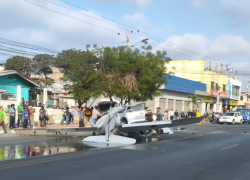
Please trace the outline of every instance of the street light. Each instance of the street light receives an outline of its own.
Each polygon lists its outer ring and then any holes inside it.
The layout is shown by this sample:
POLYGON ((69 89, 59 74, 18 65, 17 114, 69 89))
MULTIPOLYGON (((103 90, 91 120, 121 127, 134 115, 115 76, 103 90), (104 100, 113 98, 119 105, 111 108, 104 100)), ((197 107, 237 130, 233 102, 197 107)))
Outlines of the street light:
POLYGON ((134 47, 135 44, 142 42, 147 42, 145 41, 149 40, 149 38, 146 38, 142 40, 137 42, 130 47, 134 47))

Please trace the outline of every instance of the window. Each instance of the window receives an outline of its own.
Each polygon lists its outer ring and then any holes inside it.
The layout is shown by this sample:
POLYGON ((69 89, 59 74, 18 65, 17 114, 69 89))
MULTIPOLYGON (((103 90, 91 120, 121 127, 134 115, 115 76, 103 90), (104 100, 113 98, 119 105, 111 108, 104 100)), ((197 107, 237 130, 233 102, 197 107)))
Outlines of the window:
POLYGON ((227 85, 223 85, 223 92, 226 92, 227 91, 226 86, 227 85))
POLYGON ((217 91, 221 89, 220 88, 217 82, 216 85, 216 89, 217 91))
POLYGON ((240 100, 243 101, 243 97, 242 95, 240 100))
POLYGON ((214 82, 211 82, 211 89, 214 90, 215 89, 214 84, 214 82))

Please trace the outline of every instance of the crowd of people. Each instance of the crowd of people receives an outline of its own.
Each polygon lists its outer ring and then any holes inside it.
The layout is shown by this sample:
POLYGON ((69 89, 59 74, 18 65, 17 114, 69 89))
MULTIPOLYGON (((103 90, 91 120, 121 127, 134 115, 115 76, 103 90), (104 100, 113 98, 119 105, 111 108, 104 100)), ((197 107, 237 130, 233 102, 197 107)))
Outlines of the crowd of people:
MULTIPOLYGON (((15 108, 15 104, 7 105, 7 107, 0 106, 0 125, 3 129, 5 134, 7 134, 6 127, 10 129, 19 128, 19 127, 28 128, 35 128, 35 124, 34 119, 35 108, 29 105, 29 102, 24 103, 20 102, 20 104, 16 107, 15 108)), ((51 125, 52 119, 52 109, 50 106, 46 107, 43 103, 39 111, 39 115, 40 127, 46 127, 47 124, 51 125)))

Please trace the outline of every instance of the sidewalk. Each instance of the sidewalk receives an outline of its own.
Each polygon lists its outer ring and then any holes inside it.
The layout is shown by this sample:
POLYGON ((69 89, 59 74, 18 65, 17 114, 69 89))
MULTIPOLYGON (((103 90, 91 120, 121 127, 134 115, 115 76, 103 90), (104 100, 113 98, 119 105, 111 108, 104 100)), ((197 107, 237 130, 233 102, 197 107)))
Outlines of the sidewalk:
MULTIPOLYGON (((59 123, 54 123, 56 124, 48 125, 47 124, 46 129, 53 129, 68 128, 76 128, 80 126, 78 125, 72 124, 72 123, 68 125, 64 124, 62 125, 59 123)), ((15 129, 19 130, 17 129, 23 129, 22 127, 16 128, 13 130, 14 129, 8 129, 10 128, 6 127, 7 133, 10 134, 16 134, 15 132, 15 129)), ((85 127, 91 127, 91 125, 88 121, 88 123, 86 123, 85 127)), ((4 132, 1 128, 0 126, 0 135, 3 135, 4 133, 4 132)), ((36 128, 40 128, 39 123, 38 125, 37 123, 36 128)), ((30 129, 34 129, 32 128, 27 128, 27 130, 30 129)))

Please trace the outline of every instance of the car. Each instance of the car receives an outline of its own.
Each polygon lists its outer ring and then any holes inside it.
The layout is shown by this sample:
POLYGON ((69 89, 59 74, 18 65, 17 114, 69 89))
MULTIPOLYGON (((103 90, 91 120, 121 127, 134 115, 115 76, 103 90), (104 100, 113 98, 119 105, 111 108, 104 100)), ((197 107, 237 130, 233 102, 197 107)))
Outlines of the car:
POLYGON ((224 114, 219 120, 219 122, 220 124, 225 123, 234 124, 236 123, 241 124, 243 123, 243 119, 241 113, 239 112, 228 112, 224 114))
POLYGON ((119 112, 119 115, 121 119, 121 123, 124 124, 130 124, 135 123, 146 122, 145 109, 145 104, 143 103, 135 105, 125 105, 121 106, 124 108, 123 110, 119 112))
POLYGON ((237 110, 235 111, 241 112, 243 119, 243 123, 248 123, 249 125, 250 121, 250 109, 246 108, 237 108, 237 110))

